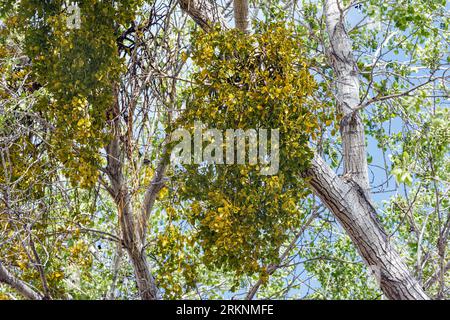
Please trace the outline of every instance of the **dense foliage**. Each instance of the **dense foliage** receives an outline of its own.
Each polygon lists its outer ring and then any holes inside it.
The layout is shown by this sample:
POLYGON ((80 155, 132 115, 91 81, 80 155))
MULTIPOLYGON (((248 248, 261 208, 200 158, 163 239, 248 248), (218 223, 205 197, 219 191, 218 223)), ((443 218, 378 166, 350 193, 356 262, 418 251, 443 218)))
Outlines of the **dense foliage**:
MULTIPOLYGON (((343 170, 338 101, 322 1, 251 1, 256 13, 249 33, 217 25, 203 31, 180 7, 178 1, 115 0, 111 1, 77 0, 81 15, 79 29, 68 26, 69 2, 61 0, 0 0, 0 265, 44 297, 56 299, 138 299, 135 266, 125 239, 132 239, 145 259, 163 298, 244 298, 256 287, 254 298, 377 299, 383 296, 353 244, 329 209, 315 197, 302 173, 309 168, 314 154, 320 155, 339 176, 343 170), (246 159, 245 164, 226 164, 225 132, 229 130, 267 130, 271 157, 279 147, 279 170, 273 175, 260 174, 268 163, 246 159), (201 149, 219 162, 169 165, 168 157, 177 140, 169 143, 173 130, 183 128, 194 137, 196 122, 224 134, 203 140, 201 149), (269 140, 274 128, 279 130, 279 145, 269 140), (124 211, 133 217, 124 221, 124 211)), ((448 2, 429 0, 388 1, 367 0, 357 2, 341 1, 356 62, 355 71, 360 81, 361 116, 364 124, 372 195, 381 223, 413 274, 432 298, 449 298, 449 227, 450 135, 448 101, 449 35, 448 2)), ((23 296, 0 278, 0 299, 17 299, 23 296)), ((216 1, 226 20, 233 14, 224 1, 216 1)))

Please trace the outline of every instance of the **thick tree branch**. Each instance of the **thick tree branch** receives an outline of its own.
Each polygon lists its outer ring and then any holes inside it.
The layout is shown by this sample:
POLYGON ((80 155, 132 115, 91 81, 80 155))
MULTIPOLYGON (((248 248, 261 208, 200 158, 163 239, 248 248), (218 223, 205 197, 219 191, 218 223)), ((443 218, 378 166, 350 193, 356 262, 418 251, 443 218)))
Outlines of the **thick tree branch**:
POLYGON ((352 175, 353 178, 364 190, 369 191, 369 183, 366 150, 363 124, 359 114, 355 111, 360 104, 359 94, 360 84, 358 76, 356 63, 353 55, 351 43, 345 27, 339 0, 327 0, 325 3, 325 9, 326 25, 330 43, 327 51, 335 76, 337 106, 339 111, 343 116, 340 127, 343 147, 344 167, 344 173, 352 175))
POLYGON ((314 159, 311 168, 306 174, 314 191, 334 214, 353 241, 359 252, 370 268, 378 273, 381 289, 389 299, 429 299, 414 277, 410 273, 397 252, 390 245, 389 240, 377 218, 377 213, 370 200, 369 191, 368 168, 364 132, 364 126, 357 110, 360 104, 359 92, 360 85, 356 63, 352 50, 351 42, 345 28, 343 13, 340 0, 326 0, 324 11, 328 36, 330 43, 327 51, 335 76, 337 105, 338 109, 343 115, 340 127, 343 147, 344 169, 344 179, 339 178, 317 155, 314 159))
POLYGON ((113 136, 106 148, 107 156, 107 166, 106 170, 111 184, 110 191, 118 209, 118 218, 121 229, 123 244, 132 263, 140 296, 144 300, 154 300, 159 299, 159 293, 150 270, 144 248, 146 247, 139 234, 139 222, 132 208, 132 198, 128 189, 123 172, 123 162, 125 158, 124 151, 120 144, 120 108, 116 91, 116 100, 110 111, 112 120, 110 124, 113 136))
POLYGON ((139 234, 142 242, 145 242, 145 234, 151 212, 157 197, 159 193, 165 186, 164 177, 166 171, 169 163, 169 157, 167 153, 168 152, 166 147, 164 147, 158 164, 154 174, 151 182, 145 193, 144 198, 142 210, 139 234))
POLYGON ((4 283, 10 286, 16 290, 26 298, 32 300, 40 300, 43 298, 41 294, 32 289, 29 285, 13 276, 3 265, 0 261, 0 283, 4 283))
POLYGON ((400 256, 391 245, 381 225, 378 220, 376 211, 364 190, 350 176, 338 177, 334 172, 317 154, 312 161, 311 168, 302 174, 308 181, 314 192, 321 200, 334 214, 352 240, 360 254, 370 269, 374 271, 383 293, 390 299, 411 300, 429 299, 414 277, 410 273, 407 267, 403 262, 400 256))
POLYGON ((249 22, 248 13, 249 15, 249 5, 248 0, 234 0, 234 14, 235 24, 236 28, 244 32, 248 32, 249 22))

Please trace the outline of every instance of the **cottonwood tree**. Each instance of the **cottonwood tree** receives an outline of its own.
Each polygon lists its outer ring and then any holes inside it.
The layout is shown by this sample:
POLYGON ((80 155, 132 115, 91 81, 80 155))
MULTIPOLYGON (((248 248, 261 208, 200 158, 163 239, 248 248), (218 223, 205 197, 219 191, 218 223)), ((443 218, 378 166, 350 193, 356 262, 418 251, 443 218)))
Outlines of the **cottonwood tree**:
POLYGON ((164 1, 79 1, 81 22, 77 30, 66 24, 69 12, 64 1, 41 2, 25 1, 0 1, 3 17, 1 56, 2 68, 2 178, 0 282, 26 298, 129 298, 218 297, 232 290, 239 297, 291 297, 305 286, 312 286, 304 297, 358 298, 379 297, 378 289, 353 281, 364 276, 364 266, 374 272, 383 295, 390 299, 448 298, 448 237, 450 230, 448 207, 449 144, 448 117, 448 15, 445 1, 269 1, 223 1, 194 0, 164 1), (259 168, 244 166, 170 167, 171 132, 180 126, 190 129, 196 119, 215 128, 281 128, 280 175, 264 177, 254 174, 259 168), (137 292, 126 283, 128 278, 136 283, 137 292), (316 285, 307 284, 309 277, 315 278, 316 285), (380 192, 386 202, 378 202, 380 192))

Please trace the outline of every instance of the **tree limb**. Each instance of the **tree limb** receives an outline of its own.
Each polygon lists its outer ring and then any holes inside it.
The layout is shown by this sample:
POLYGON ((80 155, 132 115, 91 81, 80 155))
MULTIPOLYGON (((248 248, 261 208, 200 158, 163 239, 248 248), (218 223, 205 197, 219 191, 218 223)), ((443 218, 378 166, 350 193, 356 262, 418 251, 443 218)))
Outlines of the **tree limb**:
POLYGON ((21 280, 13 276, 3 265, 0 260, 0 283, 4 283, 12 287, 13 288, 26 298, 32 300, 40 300, 43 298, 41 294, 37 292, 33 289, 27 284, 21 280))
MULTIPOLYGON (((334 171, 316 154, 313 159, 310 168, 301 175, 306 179, 314 192, 336 217, 348 234, 368 266, 378 272, 378 277, 381 289, 388 298, 393 299, 425 300, 430 299, 411 274, 399 255, 391 246, 385 233, 377 218, 377 213, 369 198, 368 192, 369 186, 364 131, 363 125, 358 113, 353 111, 360 105, 359 94, 359 81, 352 51, 350 40, 346 32, 343 20, 343 12, 337 0, 325 0, 325 10, 327 29, 330 39, 330 47, 327 51, 336 76, 338 108, 345 116, 341 124, 341 134, 343 139, 344 155, 345 179, 338 177, 334 171)), ((206 17, 204 13, 198 12, 199 16, 206 17)))
POLYGON ((354 181, 356 181, 362 188, 368 192, 369 188, 368 168, 363 124, 359 114, 354 110, 360 105, 359 92, 360 86, 355 59, 353 55, 351 42, 345 28, 343 15, 339 0, 326 0, 324 10, 326 23, 326 27, 330 43, 326 49, 335 77, 334 81, 336 88, 336 97, 338 110, 343 116, 340 126, 342 140, 344 164, 344 174, 352 175, 354 181))
POLYGON ((370 99, 364 103, 355 108, 354 111, 355 112, 363 109, 374 103, 388 100, 401 97, 408 96, 415 91, 428 84, 438 79, 434 78, 431 78, 425 82, 411 88, 405 91, 399 93, 383 96, 377 96, 373 98, 370 99))
POLYGON ((389 299, 402 300, 428 300, 429 298, 416 280, 411 274, 399 255, 392 246, 377 217, 377 213, 366 193, 350 176, 339 177, 317 154, 312 161, 311 167, 301 175, 308 180, 314 192, 335 216, 352 240, 361 256, 369 268, 374 271, 382 291, 389 299))
POLYGON ((244 32, 248 32, 249 22, 248 13, 249 15, 249 5, 248 0, 234 0, 234 14, 235 24, 236 28, 244 32))

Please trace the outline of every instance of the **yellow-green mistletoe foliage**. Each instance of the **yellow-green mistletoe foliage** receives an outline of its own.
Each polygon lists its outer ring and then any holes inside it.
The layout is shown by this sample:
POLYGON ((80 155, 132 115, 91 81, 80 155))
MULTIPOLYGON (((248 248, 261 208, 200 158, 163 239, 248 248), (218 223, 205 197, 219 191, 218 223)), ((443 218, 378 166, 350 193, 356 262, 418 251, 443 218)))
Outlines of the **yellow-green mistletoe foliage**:
MULTIPOLYGON (((137 5, 142 1, 136 0, 110 1, 84 0, 75 2, 80 10, 79 23, 73 23, 76 11, 68 11, 67 1, 59 0, 46 1, 22 0, 15 4, 17 14, 10 16, 7 22, 10 28, 15 27, 24 37, 24 51, 31 60, 33 75, 38 86, 44 86, 50 95, 50 98, 41 100, 36 107, 53 126, 50 143, 57 159, 64 163, 67 175, 83 186, 89 186, 96 181, 99 158, 98 150, 104 146, 106 137, 104 128, 107 118, 107 111, 114 102, 114 87, 124 66, 118 54, 117 39, 122 26, 131 22, 137 5)), ((2 1, 4 7, 12 1, 2 1)))
POLYGON ((179 201, 176 205, 193 227, 195 242, 201 245, 204 255, 204 262, 210 267, 233 271, 241 274, 264 273, 265 266, 278 262, 280 248, 299 227, 303 211, 298 203, 308 194, 298 174, 309 166, 313 153, 309 145, 318 137, 323 125, 332 122, 331 113, 325 110, 316 93, 318 89, 317 83, 308 70, 309 64, 302 45, 302 36, 295 28, 279 23, 260 25, 256 34, 247 35, 237 30, 224 31, 216 29, 209 33, 199 32, 193 35, 191 55, 184 58, 190 59, 196 71, 192 76, 192 84, 186 91, 186 107, 178 121, 178 125, 192 131, 195 121, 201 122, 209 129, 218 129, 223 132, 228 129, 280 129, 280 169, 278 175, 266 176, 260 174, 261 165, 234 165, 220 164, 184 165, 174 172, 174 179, 180 183, 179 201))

